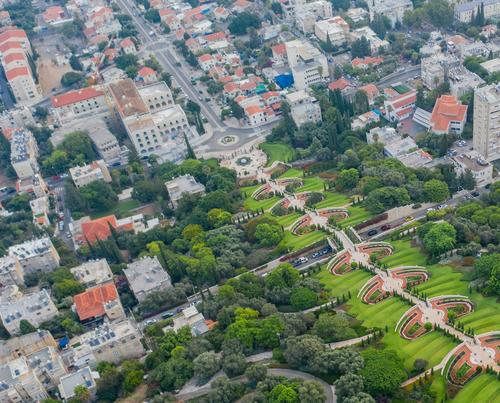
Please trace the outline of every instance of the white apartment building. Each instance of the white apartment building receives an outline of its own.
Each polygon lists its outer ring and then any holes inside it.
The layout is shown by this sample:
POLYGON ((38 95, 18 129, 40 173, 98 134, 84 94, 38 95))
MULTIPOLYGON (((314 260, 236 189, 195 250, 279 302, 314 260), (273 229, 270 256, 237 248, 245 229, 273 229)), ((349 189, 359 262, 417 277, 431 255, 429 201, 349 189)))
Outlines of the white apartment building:
POLYGON ((19 129, 12 130, 11 145, 11 163, 19 179, 29 178, 38 173, 39 169, 37 161, 38 151, 38 147, 34 137, 30 131, 19 129))
POLYGON ((164 270, 156 256, 152 257, 146 256, 127 265, 127 268, 123 270, 129 284, 130 288, 139 302, 142 302, 149 294, 165 290, 172 287, 171 279, 168 273, 164 270))
POLYGON ((0 130, 4 131, 9 128, 20 128, 36 124, 32 114, 31 109, 24 105, 19 105, 11 110, 5 111, 0 114, 0 130))
POLYGON ((467 171, 470 171, 476 181, 476 186, 482 187, 492 182, 493 178, 493 165, 484 159, 477 153, 472 153, 468 154, 461 154, 451 157, 451 159, 458 175, 463 174, 467 171))
POLYGON ((473 145, 473 149, 481 155, 486 160, 490 162, 500 158, 500 85, 493 85, 477 88, 474 93, 473 145))
POLYGON ((315 22, 318 20, 332 17, 332 7, 331 2, 324 0, 318 0, 312 2, 306 3, 301 2, 295 5, 294 13, 296 26, 304 33, 312 33, 314 29, 315 22))
POLYGON ((36 376, 34 372, 29 366, 25 357, 20 357, 0 365, 0 401, 8 403, 20 403, 37 402, 49 398, 49 396, 43 384, 36 376))
POLYGON ((17 258, 19 261, 23 270, 24 275, 35 272, 48 272, 53 270, 59 266, 60 258, 57 251, 53 245, 49 237, 35 239, 9 247, 8 254, 17 258))
POLYGON ((185 326, 190 327, 192 335, 196 337, 209 331, 209 329, 205 321, 205 319, 202 313, 198 312, 196 306, 190 306, 182 311, 182 316, 174 318, 173 323, 173 330, 177 332, 180 329, 185 326))
POLYGON ((104 91, 98 87, 88 87, 67 92, 60 95, 54 96, 51 99, 52 106, 55 116, 59 122, 64 123, 83 117, 94 117, 99 114, 104 113, 109 113, 109 109, 106 100, 104 91))
POLYGON ((12 294, 7 296, 2 296, 0 304, 0 317, 7 331, 12 335, 20 334, 20 324, 21 320, 26 320, 36 328, 42 323, 53 318, 58 315, 58 311, 45 288, 35 293, 25 295, 15 290, 17 286, 10 286, 14 290, 12 294))
POLYGON ((350 34, 350 38, 351 42, 355 41, 364 37, 368 40, 372 54, 378 53, 380 49, 387 49, 389 46, 389 42, 386 40, 380 39, 376 33, 368 26, 363 27, 353 30, 350 34))
POLYGON ((317 123, 322 121, 321 109, 317 100, 303 90, 295 92, 286 95, 286 100, 290 106, 290 110, 292 118, 297 126, 299 127, 306 123, 317 123))
POLYGON ((177 208, 179 200, 182 198, 183 194, 200 195, 204 195, 205 191, 205 186, 202 184, 197 182, 192 175, 188 174, 171 179, 172 180, 165 182, 165 185, 170 198, 171 203, 174 209, 177 208))
POLYGON ((367 2, 370 16, 370 20, 373 20, 374 16, 378 14, 388 17, 394 27, 397 21, 402 22, 405 12, 409 10, 413 10, 413 4, 411 0, 371 0, 367 2))
POLYGON ((473 0, 475 1, 461 2, 455 5, 454 12, 455 19, 461 22, 470 23, 473 16, 477 14, 482 4, 484 8, 484 15, 485 19, 495 18, 500 16, 500 2, 497 0, 473 0))
POLYGON ((112 179, 108 169, 104 161, 102 160, 98 160, 86 165, 73 167, 69 169, 70 175, 74 183, 77 188, 87 185, 93 182, 98 180, 102 180, 109 183, 112 179))
POLYGON ((42 226, 50 226, 50 221, 48 215, 50 211, 50 205, 48 196, 44 196, 34 199, 30 200, 30 207, 32 211, 33 215, 33 220, 35 224, 42 226))
POLYGON ((8 255, 0 258, 0 288, 6 287, 11 285, 24 286, 24 277, 23 273, 22 268, 18 260, 15 256, 8 256, 8 255))
POLYGON ((165 97, 166 107, 158 108, 153 98, 149 98, 150 106, 145 102, 132 80, 128 79, 110 84, 109 88, 115 103, 117 111, 126 130, 140 157, 145 158, 153 154, 158 156, 160 161, 179 161, 184 158, 186 150, 184 135, 191 134, 186 115, 180 106, 175 104, 170 106, 165 97), (154 111, 150 111, 151 104, 155 107, 154 111))
POLYGON ((327 42, 328 38, 333 46, 341 46, 347 43, 349 39, 349 24, 340 16, 335 16, 325 20, 317 21, 314 26, 314 32, 316 36, 319 40, 323 42, 327 42))
POLYGON ((76 280, 83 284, 88 288, 93 287, 97 285, 107 283, 113 281, 113 274, 106 259, 101 259, 97 260, 92 260, 70 269, 76 280))
POLYGON ((59 393, 62 399, 65 401, 75 396, 75 388, 78 386, 85 386, 90 392, 92 396, 95 392, 96 386, 96 379, 99 379, 99 372, 93 371, 88 367, 80 369, 77 371, 67 375, 61 377, 60 382, 58 386, 59 393))
POLYGON ((329 78, 329 73, 327 59, 318 49, 308 42, 297 40, 286 42, 287 59, 293 75, 295 88, 298 90, 306 90, 310 85, 320 83, 329 78))
POLYGON ((71 364, 77 368, 82 368, 86 367, 95 368, 99 362, 106 361, 114 364, 118 364, 125 360, 139 358, 145 355, 145 350, 141 342, 141 335, 138 329, 129 319, 112 323, 106 322, 90 331, 74 338, 70 342, 69 346, 71 350, 70 357, 71 364))

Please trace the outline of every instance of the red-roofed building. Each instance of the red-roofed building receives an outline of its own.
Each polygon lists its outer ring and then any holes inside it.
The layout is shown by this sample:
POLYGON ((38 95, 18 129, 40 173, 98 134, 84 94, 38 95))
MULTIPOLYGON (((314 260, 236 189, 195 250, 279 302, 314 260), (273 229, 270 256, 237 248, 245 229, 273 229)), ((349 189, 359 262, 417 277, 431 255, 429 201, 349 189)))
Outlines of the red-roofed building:
POLYGON ((279 43, 271 48, 273 58, 276 63, 283 63, 287 61, 287 56, 286 47, 284 43, 279 43))
POLYGON ((205 72, 207 72, 216 65, 216 60, 212 55, 207 53, 202 55, 198 57, 198 62, 200 66, 201 69, 205 72))
POLYGON ((465 125, 468 106, 461 104, 453 95, 443 95, 436 101, 431 115, 430 122, 431 130, 438 134, 454 133, 461 134, 465 125))
POLYGON ((105 240, 111 236, 111 231, 110 227, 118 229, 117 221, 115 215, 111 215, 87 221, 81 224, 82 241, 93 243, 97 240, 105 240))
POLYGON ((209 34, 204 36, 204 40, 208 43, 211 43, 226 40, 226 36, 224 32, 217 32, 215 33, 209 34))
POLYGON ((233 82, 231 82, 226 84, 225 83, 223 90, 224 95, 228 98, 233 98, 239 95, 240 93, 240 89, 238 84, 233 82))
POLYGON ((372 57, 368 56, 364 58, 357 58, 353 59, 351 63, 352 67, 356 68, 360 68, 364 69, 369 67, 370 66, 376 66, 382 63, 384 58, 380 57, 372 57))
POLYGON ((226 8, 222 7, 216 7, 213 12, 215 20, 220 22, 221 21, 225 21, 229 16, 229 12, 226 8))
POLYGON ((53 25, 60 23, 65 20, 64 15, 64 9, 60 6, 49 6, 42 15, 45 22, 45 23, 53 25))
POLYGON ((257 86, 257 84, 253 81, 248 81, 240 84, 240 90, 247 95, 248 95, 254 92, 257 86))
POLYGON ((328 87, 331 91, 337 90, 337 89, 341 91, 341 92, 349 90, 353 88, 351 82, 346 79, 342 78, 339 79, 330 83, 328 87))
POLYGON ((135 54, 136 52, 136 48, 134 42, 129 38, 124 38, 120 43, 120 47, 123 53, 126 54, 135 54))
POLYGON ((105 100, 105 96, 103 91, 95 87, 87 87, 81 89, 70 91, 57 96, 53 96, 51 99, 52 106, 60 122, 64 122, 72 119, 90 114, 96 114, 107 111, 107 105, 105 100))
POLYGON ((23 48, 26 52, 31 53, 31 48, 29 40, 25 31, 21 29, 15 28, 10 28, 1 33, 0 34, 0 45, 9 42, 17 42, 21 44, 23 48))
POLYGON ((157 72, 153 69, 149 67, 145 66, 138 71, 137 78, 137 80, 142 81, 145 85, 153 83, 157 81, 158 79, 157 72))
POLYGON ((364 91, 367 95, 369 104, 373 106, 374 101, 380 94, 380 92, 376 85, 370 83, 359 88, 359 90, 364 91))
POLYGON ((384 105, 386 113, 386 118, 393 122, 399 121, 408 118, 412 114, 415 108, 416 96, 416 91, 412 90, 407 92, 408 93, 401 94, 388 100, 384 101, 384 105))
POLYGON ((103 51, 106 58, 109 62, 113 62, 115 58, 119 56, 119 52, 118 49, 114 48, 108 48, 103 51))
POLYGON ((251 5, 251 3, 249 1, 245 0, 236 0, 233 4, 233 9, 236 13, 240 13, 247 10, 251 5))
POLYGON ((100 319, 106 316, 111 320, 125 318, 125 313, 122 306, 114 283, 109 283, 91 288, 82 293, 78 294, 73 297, 75 310, 81 322, 87 322, 100 319))
POLYGON ((17 52, 9 53, 5 56, 4 55, 2 62, 5 70, 11 69, 15 67, 23 67, 27 65, 27 62, 26 57, 24 52, 20 51, 21 52, 17 52))
POLYGON ((265 109, 257 105, 251 105, 244 108, 244 111, 250 125, 255 126, 267 122, 268 116, 273 114, 272 108, 267 108, 265 109))
POLYGON ((274 91, 270 91, 264 93, 260 95, 261 97, 264 101, 266 105, 267 106, 271 106, 276 103, 280 103, 281 99, 279 92, 274 91))

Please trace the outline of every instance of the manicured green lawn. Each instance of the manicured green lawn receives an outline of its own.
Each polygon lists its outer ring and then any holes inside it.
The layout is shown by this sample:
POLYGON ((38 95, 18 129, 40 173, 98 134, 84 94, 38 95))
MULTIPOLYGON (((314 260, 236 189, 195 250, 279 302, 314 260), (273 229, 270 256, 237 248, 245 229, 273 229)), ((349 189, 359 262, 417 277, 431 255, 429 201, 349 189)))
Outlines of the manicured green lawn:
POLYGON ((349 217, 341 221, 342 227, 345 228, 349 226, 354 226, 371 218, 373 214, 362 207, 356 206, 350 206, 347 208, 349 212, 349 217))
POLYGON ((417 265, 426 267, 430 275, 430 279, 418 286, 418 290, 426 293, 429 297, 433 297, 441 295, 461 295, 468 296, 474 304, 474 311, 460 319, 466 328, 470 327, 474 328, 476 334, 482 333, 493 330, 498 330, 498 325, 500 322, 500 305, 496 302, 495 298, 489 297, 485 297, 474 290, 470 294, 468 290, 468 282, 463 280, 463 274, 452 267, 447 265, 438 265, 426 266, 426 256, 416 247, 412 247, 409 240, 392 241, 391 243, 395 248, 395 253, 383 259, 382 262, 386 263, 391 267, 395 267, 409 265, 417 265))
POLYGON ((277 196, 273 196, 273 197, 266 199, 260 200, 256 200, 251 197, 247 197, 243 204, 245 210, 249 210, 256 211, 262 209, 266 210, 272 207, 275 203, 281 199, 281 198, 277 196))
POLYGON ((301 249, 322 239, 326 238, 326 234, 322 231, 316 230, 309 233, 299 236, 295 235, 288 231, 285 231, 285 235, 283 239, 280 243, 280 246, 284 246, 290 249, 290 251, 293 251, 301 249))
POLYGON ((348 197, 347 196, 342 194, 329 191, 325 191, 324 194, 325 198, 315 206, 317 209, 331 207, 339 207, 347 205, 350 201, 348 197))
POLYGON ((295 190, 296 193, 310 191, 318 191, 323 192, 324 190, 324 180, 318 177, 308 177, 303 179, 304 185, 300 187, 295 190))
POLYGON ((286 228, 292 224, 299 218, 303 215, 302 214, 297 212, 295 212, 282 216, 276 216, 270 213, 271 212, 266 212, 264 215, 271 218, 275 219, 279 224, 286 228))
POLYGON ((242 187, 241 186, 240 190, 245 196, 247 198, 251 197, 251 196, 256 190, 262 186, 261 184, 257 184, 257 185, 242 187))
POLYGON ((260 148, 266 153, 267 157, 267 165, 265 166, 270 166, 273 162, 277 161, 288 162, 293 161, 295 153, 292 147, 286 144, 280 143, 269 143, 265 142, 265 143, 260 144, 260 148))
POLYGON ((90 215, 91 218, 94 219, 114 214, 119 214, 124 215, 131 210, 141 206, 141 203, 138 201, 133 199, 129 199, 118 203, 115 208, 112 209, 104 212, 95 213, 90 215))
POLYGON ((482 374, 466 384, 462 390, 450 401, 458 403, 482 402, 489 403, 496 403, 500 402, 500 383, 495 376, 487 374, 482 374))
POLYGON ((410 306, 395 298, 390 298, 373 305, 364 304, 357 296, 358 291, 372 275, 360 270, 356 270, 341 276, 335 276, 328 272, 325 265, 322 271, 314 276, 321 281, 332 295, 337 297, 351 293, 351 298, 348 302, 348 312, 362 322, 366 328, 376 327, 383 328, 387 325, 389 330, 382 340, 385 346, 398 352, 405 364, 406 369, 412 369, 415 359, 422 358, 428 362, 429 367, 438 364, 455 345, 450 339, 437 332, 432 332, 416 340, 410 342, 402 338, 394 330, 398 321, 410 306))
POLYGON ((302 178, 303 176, 303 171, 299 169, 294 168, 290 168, 280 176, 278 177, 281 178, 286 178, 297 177, 302 178))

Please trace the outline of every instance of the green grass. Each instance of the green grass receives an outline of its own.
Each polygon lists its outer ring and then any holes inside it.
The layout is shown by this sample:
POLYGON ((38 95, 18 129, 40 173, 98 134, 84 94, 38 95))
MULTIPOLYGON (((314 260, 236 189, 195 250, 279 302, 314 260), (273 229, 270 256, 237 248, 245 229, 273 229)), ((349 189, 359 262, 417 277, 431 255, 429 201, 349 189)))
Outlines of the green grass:
POLYGON ((257 185, 242 187, 241 186, 240 191, 245 195, 247 195, 244 197, 250 198, 253 193, 259 188, 264 185, 258 184, 257 185))
POLYGON ((292 224, 299 218, 303 215, 301 213, 295 212, 282 216, 276 216, 268 212, 267 212, 263 215, 274 219, 281 225, 286 228, 292 224))
POLYGON ((246 197, 248 198, 244 201, 243 205, 246 211, 247 210, 256 211, 262 209, 266 210, 272 207, 275 203, 281 199, 281 198, 277 196, 273 196, 273 197, 266 199, 260 200, 256 200, 251 197, 246 197))
POLYGON ((348 199, 350 198, 345 195, 329 191, 324 192, 325 197, 321 202, 317 203, 315 207, 318 209, 330 207, 339 207, 347 205, 351 201, 348 199))
POLYGON ((500 383, 495 376, 488 374, 482 374, 466 384, 462 390, 451 401, 455 403, 468 403, 473 402, 496 403, 500 402, 500 383))
POLYGON ((295 177, 303 178, 303 171, 299 169, 294 168, 290 168, 281 175, 278 177, 281 179, 295 177))
POLYGON ((343 229, 349 226, 354 226, 371 218, 373 214, 362 207, 356 206, 350 206, 347 208, 349 212, 349 217, 341 221, 343 229))
POLYGON ((114 214, 122 216, 126 215, 131 210, 140 207, 141 203, 138 201, 133 199, 129 199, 118 203, 118 204, 115 208, 102 212, 95 213, 90 215, 91 219, 94 219, 114 214))
POLYGON ((269 143, 265 142, 260 144, 260 148, 266 153, 267 157, 267 162, 266 166, 270 166, 273 162, 277 161, 288 162, 294 159, 295 152, 293 148, 286 144, 282 143, 269 143))
POLYGON ((294 251, 299 250, 307 246, 323 239, 327 236, 323 231, 316 230, 306 234, 298 236, 288 231, 285 231, 285 235, 280 243, 279 247, 285 247, 290 249, 290 251, 294 251))
POLYGON ((476 334, 494 330, 498 330, 498 323, 500 323, 500 306, 493 297, 485 297, 476 291, 468 292, 468 282, 464 280, 464 274, 448 265, 427 265, 425 256, 417 247, 412 247, 409 240, 401 240, 391 242, 395 249, 395 254, 384 258, 382 262, 388 264, 389 268, 408 265, 417 265, 426 267, 430 275, 430 279, 418 286, 418 290, 426 293, 429 297, 433 297, 441 295, 461 295, 468 296, 474 304, 474 312, 459 319, 463 323, 466 328, 470 327, 474 328, 476 334))
POLYGON ((303 186, 300 187, 295 190, 296 193, 304 192, 309 191, 318 191, 323 192, 324 190, 324 180, 318 177, 308 177, 303 179, 303 186))

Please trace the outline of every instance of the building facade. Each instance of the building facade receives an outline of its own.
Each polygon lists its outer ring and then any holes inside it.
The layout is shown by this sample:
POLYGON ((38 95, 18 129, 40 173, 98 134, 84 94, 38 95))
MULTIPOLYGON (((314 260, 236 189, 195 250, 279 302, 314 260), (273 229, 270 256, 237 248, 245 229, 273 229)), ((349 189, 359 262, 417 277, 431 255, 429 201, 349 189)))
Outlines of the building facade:
POLYGON ((500 158, 500 85, 488 85, 488 86, 477 88, 474 93, 473 143, 473 149, 481 155, 486 161, 493 161, 500 158))

